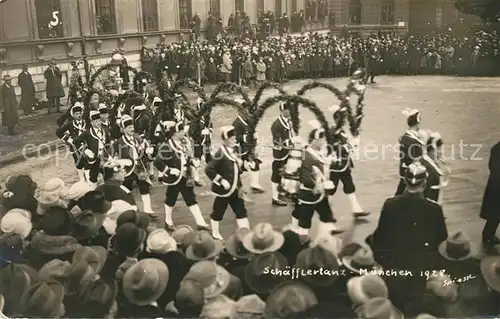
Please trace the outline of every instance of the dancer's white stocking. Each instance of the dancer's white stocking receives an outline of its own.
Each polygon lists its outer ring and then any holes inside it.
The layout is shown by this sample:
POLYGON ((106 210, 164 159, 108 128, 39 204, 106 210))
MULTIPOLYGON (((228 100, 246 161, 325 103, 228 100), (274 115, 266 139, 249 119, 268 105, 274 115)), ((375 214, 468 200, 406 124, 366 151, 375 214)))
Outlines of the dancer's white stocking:
POLYGON ((271 186, 272 184, 272 197, 273 199, 278 200, 279 198, 278 186, 280 186, 276 183, 272 183, 271 186))
POLYGON ((148 213, 149 214, 153 214, 153 211, 151 205, 151 199, 149 194, 143 194, 145 195, 141 195, 141 197, 143 204, 143 208, 144 212, 148 213))
POLYGON ((194 205, 189 207, 190 210, 194 219, 197 225, 198 226, 207 227, 208 225, 204 219, 201 211, 198 204, 196 204, 194 205))
POLYGON ((219 231, 219 222, 214 220, 211 220, 211 223, 212 235, 215 239, 222 240, 223 240, 223 238, 219 231))
POLYGON ((351 209, 353 213, 356 213, 363 212, 363 211, 355 193, 351 193, 353 194, 347 194, 347 196, 351 205, 351 209))
POLYGON ((249 221, 248 218, 242 218, 240 219, 236 219, 237 224, 238 228, 245 228, 250 229, 249 221))
POLYGON ((174 225, 173 224, 172 215, 173 207, 171 207, 167 205, 163 206, 165 207, 165 223, 170 226, 174 225))
POLYGON ((262 188, 260 185, 260 171, 252 171, 250 172, 251 176, 251 185, 249 186, 260 189, 262 188))

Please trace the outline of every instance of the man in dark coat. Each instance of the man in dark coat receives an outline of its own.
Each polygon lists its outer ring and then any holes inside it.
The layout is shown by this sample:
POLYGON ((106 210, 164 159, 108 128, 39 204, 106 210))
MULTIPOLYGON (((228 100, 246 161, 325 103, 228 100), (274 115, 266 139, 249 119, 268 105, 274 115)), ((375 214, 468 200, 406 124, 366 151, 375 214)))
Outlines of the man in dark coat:
POLYGON ((496 235, 496 231, 500 222, 500 197, 498 196, 500 193, 500 142, 498 142, 491 150, 490 154, 489 165, 490 174, 484 194, 480 215, 480 217, 487 220, 482 232, 482 238, 484 246, 492 246, 500 243, 500 239, 496 235))
POLYGON ((49 104, 48 114, 52 113, 52 108, 54 107, 56 108, 56 112, 60 113, 60 98, 65 96, 64 90, 61 82, 62 76, 60 69, 56 65, 55 61, 53 59, 49 64, 48 69, 44 72, 44 76, 46 80, 46 96, 48 100, 49 104))
POLYGON ((422 164, 415 162, 409 166, 405 173, 406 189, 403 194, 387 199, 383 206, 377 227, 372 236, 367 239, 373 250, 377 261, 387 270, 411 272, 412 276, 408 275, 388 276, 389 291, 395 293, 390 298, 398 308, 404 307, 425 289, 426 271, 437 269, 439 244, 447 238, 448 234, 442 209, 440 205, 425 198, 423 193, 426 184, 427 172, 422 164))
POLYGON ((28 71, 28 67, 26 65, 22 65, 22 72, 18 76, 18 84, 21 89, 21 96, 20 107, 22 107, 24 111, 24 114, 28 115, 32 113, 33 109, 33 106, 35 102, 35 87, 31 75, 28 71))
POLYGON ((8 135, 16 135, 15 128, 18 121, 18 116, 17 107, 18 105, 15 93, 14 88, 11 83, 11 79, 10 75, 5 75, 3 79, 5 81, 0 88, 0 110, 2 114, 2 125, 8 127, 8 135))

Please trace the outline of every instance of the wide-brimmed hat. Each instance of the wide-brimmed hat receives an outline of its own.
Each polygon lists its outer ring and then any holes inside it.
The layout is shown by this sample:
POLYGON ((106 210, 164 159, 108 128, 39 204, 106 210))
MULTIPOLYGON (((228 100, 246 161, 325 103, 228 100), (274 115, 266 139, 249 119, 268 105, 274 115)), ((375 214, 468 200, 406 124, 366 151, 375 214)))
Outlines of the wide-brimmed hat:
POLYGON ((78 201, 78 206, 83 210, 90 210, 95 213, 101 214, 105 214, 111 207, 111 203, 105 199, 104 194, 100 191, 94 190, 84 194, 78 201))
POLYGON ((429 314, 420 314, 414 319, 436 319, 438 318, 434 316, 429 314))
POLYGON ((0 294, 3 295, 5 303, 3 311, 5 315, 18 315, 22 295, 28 290, 28 288, 40 279, 36 270, 26 265, 11 263, 4 268, 0 269, 0 294))
POLYGON ((321 246, 315 246, 303 250, 299 253, 295 267, 299 269, 302 273, 301 278, 314 286, 327 286, 332 284, 337 280, 339 275, 340 263, 337 257, 331 252, 325 249, 321 246), (323 268, 323 271, 316 271, 323 268), (311 270, 311 273, 307 272, 311 270))
POLYGON ((104 218, 105 220, 105 215, 93 212, 89 210, 85 210, 79 215, 75 219, 72 233, 73 237, 79 240, 87 239, 93 237, 99 230, 103 226, 104 218))
POLYGON ((194 238, 194 242, 186 249, 186 257, 191 260, 198 261, 211 259, 217 256, 223 249, 223 242, 216 240, 211 236, 209 232, 202 230, 197 232, 194 238))
POLYGON ((185 305, 191 306, 193 305, 201 307, 205 304, 204 290, 195 280, 191 279, 183 279, 180 284, 176 294, 175 299, 174 306, 182 313, 182 307, 185 305))
POLYGON ((35 192, 38 186, 29 175, 16 175, 7 177, 5 184, 5 189, 1 195, 3 198, 2 203, 5 207, 7 211, 14 208, 21 208, 31 210, 36 203, 36 199, 34 197, 35 192))
POLYGON ((42 218, 40 222, 40 227, 47 235, 54 236, 59 236, 68 235, 72 232, 74 220, 73 216, 64 208, 56 206, 48 208, 45 215, 42 218))
POLYGON ((75 250, 73 257, 72 262, 75 263, 81 260, 85 261, 93 268, 96 273, 100 273, 100 272, 104 265, 107 259, 107 251, 104 247, 100 246, 83 246, 75 250))
POLYGON ((116 221, 116 227, 120 227, 122 225, 126 223, 132 223, 134 224, 138 227, 144 230, 148 230, 147 229, 150 224, 151 220, 148 214, 147 213, 133 210, 128 210, 123 212, 118 216, 118 217, 116 221))
POLYGON ((224 295, 219 295, 219 296, 209 299, 204 305, 200 314, 199 318, 228 318, 231 314, 233 308, 235 304, 235 301, 224 295))
POLYGON ((244 276, 246 284, 255 292, 264 294, 268 293, 281 283, 287 279, 283 274, 283 271, 289 266, 286 258, 282 254, 275 252, 268 253, 256 255, 251 259, 249 264, 245 267, 244 276))
POLYGON ((363 271, 382 270, 381 266, 375 262, 375 259, 372 250, 367 245, 363 245, 351 256, 345 256, 342 258, 342 262, 345 267, 354 273, 359 274, 363 271))
POLYGON ((52 259, 42 266, 38 272, 39 278, 44 281, 57 281, 64 285, 68 277, 68 271, 71 265, 68 261, 64 261, 57 259, 52 259))
POLYGON ((69 187, 67 195, 69 200, 73 200, 77 201, 87 193, 93 190, 92 189, 92 188, 89 183, 88 183, 84 181, 80 181, 78 182, 73 184, 69 187))
POLYGON ((48 282, 40 282, 33 285, 27 290, 21 299, 22 310, 21 313, 23 316, 43 318, 54 318, 59 316, 64 297, 64 289, 63 285, 55 281, 50 281, 48 282))
POLYGON ((58 178, 52 178, 36 190, 34 196, 37 201, 41 204, 48 205, 55 205, 59 204, 61 199, 67 199, 68 189, 66 185, 62 179, 58 178))
POLYGON ((343 240, 340 238, 336 236, 328 235, 321 235, 323 236, 319 236, 312 241, 309 246, 312 247, 318 246, 324 249, 325 250, 330 252, 337 257, 339 257, 343 247, 343 240))
POLYGON ((465 233, 461 231, 457 231, 451 235, 444 241, 438 246, 438 251, 445 259, 450 260, 454 260, 458 261, 472 258, 478 254, 478 248, 472 241, 465 233))
POLYGON ((273 229, 272 225, 268 223, 260 223, 255 226, 253 230, 244 237, 243 242, 244 247, 249 251, 255 254, 261 254, 269 252, 275 252, 279 250, 284 243, 284 239, 283 234, 273 229))
MULTIPOLYGON (((178 245, 184 245, 184 237, 189 234, 193 232, 193 228, 188 225, 180 225, 175 227, 177 228, 172 232, 172 236, 178 245)), ((191 245, 193 243, 190 243, 187 247, 191 245)))
POLYGON ((115 236, 114 249, 117 253, 125 255, 135 252, 139 249, 144 242, 147 236, 146 231, 140 228, 136 225, 132 223, 125 223, 117 228, 115 236))
POLYGON ((8 211, 1 219, 0 224, 0 228, 3 233, 10 233, 19 235, 20 237, 24 239, 29 236, 33 227, 31 220, 31 213, 23 209, 15 208, 8 211))
POLYGON ((146 240, 146 249, 148 252, 155 253, 164 254, 168 252, 177 250, 177 244, 175 241, 168 233, 165 229, 156 229, 149 234, 146 240))
POLYGON ((489 287, 493 290, 500 293, 500 256, 489 256, 482 259, 481 264, 481 271, 484 278, 489 287))
POLYGON ((369 300, 360 308, 360 311, 362 318, 369 319, 404 319, 403 313, 397 308, 396 308, 388 298, 377 297, 369 300))
POLYGON ((303 283, 294 281, 287 281, 271 292, 266 302, 265 314, 264 318, 285 318, 291 315, 300 313, 319 303, 314 291, 310 287, 303 283))
POLYGON ((357 276, 352 278, 348 280, 347 285, 347 292, 349 297, 351 301, 354 305, 362 305, 372 298, 379 297, 388 298, 388 289, 386 284, 382 278, 376 275, 365 275, 363 276, 357 276))
POLYGON ((87 261, 83 260, 77 260, 71 264, 68 270, 68 275, 65 284, 65 291, 66 295, 75 295, 84 290, 95 280, 98 278, 98 275, 92 267, 87 261))
POLYGON ((231 256, 242 259, 248 258, 252 253, 246 249, 243 243, 245 236, 251 231, 247 228, 238 228, 235 233, 228 238, 225 243, 225 249, 231 256))
POLYGON ((436 276, 432 276, 427 279, 426 286, 426 291, 431 293, 433 295, 440 298, 443 302, 452 303, 456 301, 459 295, 459 288, 457 283, 453 281, 449 275, 445 274, 439 274, 436 276))
POLYGON ((169 270, 166 264, 158 259, 146 258, 134 264, 126 271, 122 280, 123 293, 132 304, 142 306, 150 304, 158 299, 163 293, 168 283, 169 275, 169 270))
POLYGON ((94 281, 85 289, 80 293, 81 308, 79 314, 83 316, 87 315, 88 318, 97 317, 97 315, 101 315, 108 313, 116 299, 117 293, 117 286, 115 281, 108 283, 100 279, 94 281))
POLYGON ((247 295, 240 298, 233 307, 233 311, 229 319, 260 319, 264 317, 264 315, 266 304, 258 295, 252 294, 254 295, 247 295))

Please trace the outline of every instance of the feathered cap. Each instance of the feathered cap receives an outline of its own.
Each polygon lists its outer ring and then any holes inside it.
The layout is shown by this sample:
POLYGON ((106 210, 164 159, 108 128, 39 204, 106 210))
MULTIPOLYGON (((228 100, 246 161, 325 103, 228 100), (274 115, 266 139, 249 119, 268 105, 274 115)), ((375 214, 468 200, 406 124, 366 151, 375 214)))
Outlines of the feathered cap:
POLYGON ((132 106, 132 110, 137 111, 139 111, 146 110, 146 106, 141 100, 141 103, 140 104, 136 104, 132 106))
POLYGON ((235 128, 232 126, 226 126, 221 128, 221 136, 223 140, 226 140, 234 136, 235 136, 235 128))
POLYGON ((73 117, 75 113, 79 112, 83 112, 83 103, 79 102, 75 102, 75 104, 71 107, 70 111, 70 115, 73 117))
POLYGON ((309 134, 309 142, 311 142, 311 141, 323 138, 326 136, 325 131, 321 126, 320 122, 319 122, 316 120, 311 120, 310 122, 309 120, 309 125, 314 128, 313 129, 309 134))
POLYGON ((153 99, 153 105, 157 106, 158 105, 162 103, 163 102, 161 98, 155 96, 153 99))
POLYGON ((122 128, 125 128, 132 125, 133 127, 134 123, 132 117, 131 117, 128 115, 124 115, 121 119, 121 123, 120 123, 122 128))
POLYGON ((413 186, 417 186, 423 182, 427 179, 427 169, 419 162, 415 162, 411 164, 410 164, 407 169, 405 175, 405 180, 408 185, 413 186))
POLYGON ((414 126, 421 123, 421 116, 419 110, 406 108, 402 113, 407 119, 407 122, 408 126, 414 126))
POLYGON ((91 111, 90 112, 90 120, 93 121, 99 119, 100 119, 100 112, 98 111, 93 110, 91 111))
POLYGON ((291 105, 290 104, 288 101, 284 101, 279 105, 279 109, 280 111, 289 110, 291 105))

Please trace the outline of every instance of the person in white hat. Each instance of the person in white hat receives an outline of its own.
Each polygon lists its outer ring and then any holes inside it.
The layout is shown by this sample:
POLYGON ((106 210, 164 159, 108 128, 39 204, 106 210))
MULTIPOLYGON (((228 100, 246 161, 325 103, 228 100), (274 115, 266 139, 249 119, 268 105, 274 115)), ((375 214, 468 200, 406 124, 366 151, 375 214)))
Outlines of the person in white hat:
POLYGON ((69 112, 72 120, 67 122, 63 125, 57 128, 56 135, 62 140, 68 144, 69 150, 72 155, 75 162, 76 167, 80 181, 85 181, 85 176, 86 162, 82 152, 83 151, 76 148, 73 143, 75 139, 84 133, 87 129, 87 123, 83 119, 83 111, 84 105, 80 102, 76 102, 71 108, 69 112))
POLYGON ((219 231, 219 222, 222 220, 228 205, 230 205, 237 218, 236 220, 239 228, 250 228, 245 205, 241 192, 242 183, 241 180, 241 173, 245 170, 250 170, 255 167, 255 163, 243 160, 235 153, 236 139, 236 134, 233 125, 222 128, 222 136, 223 144, 205 168, 205 173, 212 182, 212 187, 211 189, 215 196, 211 217, 212 235, 215 239, 223 240, 223 238, 219 231))
POLYGON ((406 187, 405 179, 404 179, 407 168, 411 163, 420 159, 424 153, 425 141, 423 142, 419 133, 421 118, 420 112, 415 109, 405 109, 402 113, 407 119, 408 130, 399 138, 399 154, 400 158, 399 171, 400 180, 395 195, 400 195, 405 191, 406 187))
POLYGON ((313 125, 317 127, 312 130, 309 135, 309 143, 304 152, 302 163, 300 170, 300 184, 298 194, 298 200, 292 213, 292 225, 291 230, 299 234, 307 236, 312 223, 312 218, 315 212, 319 213, 320 225, 318 231, 319 235, 323 233, 324 229, 328 227, 332 233, 342 233, 342 229, 331 228, 330 225, 336 222, 328 200, 328 196, 334 188, 333 182, 328 179, 329 165, 329 160, 325 155, 323 151, 327 143, 325 130, 317 125, 313 125))
POLYGON ((122 116, 120 126, 123 133, 121 137, 113 143, 113 157, 119 161, 128 160, 130 161, 130 165, 125 166, 125 177, 123 183, 123 188, 131 191, 135 183, 138 187, 143 205, 143 211, 149 214, 154 214, 151 204, 150 191, 152 183, 149 177, 149 168, 147 156, 152 155, 153 149, 146 141, 135 136, 134 120, 128 115, 122 116))
POLYGON ((192 157, 189 142, 182 122, 165 122, 167 128, 164 142, 159 146, 157 155, 154 164, 158 170, 160 175, 159 179, 163 184, 167 186, 165 201, 165 221, 167 229, 173 231, 175 227, 172 218, 173 207, 175 206, 179 193, 180 193, 194 218, 198 228, 207 230, 208 226, 204 219, 198 204, 194 190, 194 183, 192 170, 194 158, 192 157))
POLYGON ((98 177, 101 170, 101 160, 105 157, 109 156, 106 146, 111 142, 111 138, 108 132, 102 128, 101 121, 101 116, 99 112, 100 111, 92 110, 89 115, 90 123, 90 127, 80 135, 74 139, 73 143, 76 149, 80 150, 81 149, 86 161, 86 168, 89 172, 88 180, 92 187, 96 187, 97 185, 98 177))

